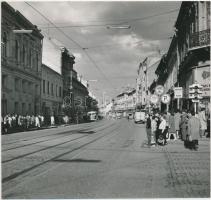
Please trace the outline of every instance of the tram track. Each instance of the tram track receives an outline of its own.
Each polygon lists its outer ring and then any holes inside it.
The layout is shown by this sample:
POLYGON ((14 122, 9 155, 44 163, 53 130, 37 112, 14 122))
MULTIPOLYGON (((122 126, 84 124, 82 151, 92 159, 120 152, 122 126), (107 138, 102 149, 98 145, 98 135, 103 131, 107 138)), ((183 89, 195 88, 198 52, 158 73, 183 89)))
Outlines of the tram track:
MULTIPOLYGON (((28 172, 37 168, 44 165, 45 164, 49 162, 57 159, 61 157, 71 153, 78 150, 82 149, 82 148, 87 146, 101 139, 106 136, 110 135, 117 130, 120 126, 121 125, 115 126, 116 127, 112 128, 115 124, 112 124, 112 126, 109 126, 108 131, 107 131, 101 135, 95 138, 90 140, 91 141, 85 142, 85 143, 78 146, 68 151, 66 151, 46 160, 42 162, 27 168, 20 171, 14 173, 2 179, 2 183, 4 184, 10 181, 15 179, 20 176, 27 173, 28 172)), ((118 133, 120 132, 116 132, 116 134, 118 133)))
MULTIPOLYGON (((33 154, 43 151, 54 148, 55 147, 59 147, 57 146, 63 145, 76 140, 89 136, 91 134, 85 134, 85 135, 72 139, 69 140, 58 144, 46 147, 43 148, 35 151, 23 154, 9 159, 5 160, 2 161, 2 164, 7 163, 11 161, 19 159, 33 154)), ((100 126, 104 128, 98 130, 99 126, 96 128, 91 130, 99 131, 101 131, 107 128, 109 126, 105 125, 107 126, 100 126), (97 130, 94 130, 96 129, 97 129, 97 130)), ((68 138, 70 135, 67 136, 67 137, 68 138)), ((51 140, 50 138, 49 141, 51 140)), ((43 142, 38 142, 41 143, 43 142)), ((72 133, 71 135, 73 135, 72 133)), ((60 137, 61 139, 61 136, 60 137)))
MULTIPOLYGON (((14 144, 18 142, 26 141, 24 142, 31 140, 29 141, 36 139, 34 140, 41 138, 50 136, 59 134, 59 133, 63 134, 62 133, 64 134, 67 133, 71 131, 75 131, 79 129, 78 128, 74 128, 76 129, 64 131, 57 133, 59 132, 52 134, 53 133, 46 135, 42 135, 34 137, 28 136, 30 137, 25 137, 24 139, 16 140, 12 142, 4 143, 1 145, 4 146, 14 144)), ((88 124, 82 124, 84 125, 83 128, 91 128, 93 127, 93 123, 92 125, 88 124)), ((96 124, 94 125, 98 125, 100 124, 96 124)), ((30 133, 28 132, 27 132, 25 133, 30 133)), ((98 121, 97 123, 99 123, 98 121)), ((49 128, 48 130, 50 130, 49 128)), ((46 132, 46 129, 45 130, 46 132)))
MULTIPOLYGON (((37 137, 30 140, 31 139, 27 140, 21 140, 25 142, 30 141, 35 139, 39 139, 44 137, 55 136, 53 135, 63 134, 70 133, 70 135, 68 135, 68 136, 79 133, 83 131, 86 131, 90 129, 86 129, 91 127, 89 125, 89 127, 85 127, 85 129, 78 129, 65 131, 61 132, 48 135, 40 137, 37 137)), ((54 140, 60 138, 61 138, 61 136, 57 136, 54 138, 46 139, 39 141, 33 142, 26 144, 20 145, 15 147, 11 147, 6 149, 2 149, 2 152, 5 152, 11 150, 17 149, 28 146, 35 144, 39 144, 40 143, 49 141, 54 140)), ((104 126, 99 126, 96 128, 102 127, 104 126)), ((16 141, 15 143, 17 143, 16 141)))

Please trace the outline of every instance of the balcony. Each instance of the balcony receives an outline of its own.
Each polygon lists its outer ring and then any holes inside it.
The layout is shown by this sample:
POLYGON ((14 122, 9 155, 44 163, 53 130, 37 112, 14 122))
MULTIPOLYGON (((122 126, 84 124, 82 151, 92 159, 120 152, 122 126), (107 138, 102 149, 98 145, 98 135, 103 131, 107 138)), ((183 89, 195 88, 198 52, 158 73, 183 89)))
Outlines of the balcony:
POLYGON ((196 32, 190 35, 189 42, 189 50, 192 50, 201 48, 205 47, 210 46, 210 29, 206 29, 208 30, 199 31, 201 32, 196 32))

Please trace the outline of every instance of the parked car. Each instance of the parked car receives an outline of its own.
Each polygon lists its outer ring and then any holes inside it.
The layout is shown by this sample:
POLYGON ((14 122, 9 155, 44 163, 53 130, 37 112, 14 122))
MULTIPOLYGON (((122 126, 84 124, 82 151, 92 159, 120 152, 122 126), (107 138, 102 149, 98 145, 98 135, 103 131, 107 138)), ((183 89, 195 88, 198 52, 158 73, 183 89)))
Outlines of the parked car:
POLYGON ((134 115, 134 122, 137 123, 145 123, 146 118, 146 114, 145 110, 139 110, 141 111, 136 111, 134 115))

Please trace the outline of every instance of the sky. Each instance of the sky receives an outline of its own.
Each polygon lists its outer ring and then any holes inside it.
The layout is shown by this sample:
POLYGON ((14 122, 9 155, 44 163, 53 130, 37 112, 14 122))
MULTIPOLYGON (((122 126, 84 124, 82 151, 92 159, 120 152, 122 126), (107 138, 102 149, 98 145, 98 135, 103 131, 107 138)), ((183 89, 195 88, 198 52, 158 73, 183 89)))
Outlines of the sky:
POLYGON ((137 70, 141 61, 148 57, 148 64, 149 68, 148 73, 149 85, 156 77, 154 72, 161 56, 167 52, 174 32, 174 25, 178 15, 181 1, 152 1, 148 2, 138 1, 116 1, 100 1, 96 2, 90 1, 45 1, 31 1, 26 2, 19 1, 8 3, 14 8, 18 10, 29 20, 40 29, 44 36, 43 47, 43 62, 58 72, 61 73, 60 54, 60 48, 65 47, 76 57, 75 61, 74 68, 84 79, 89 81, 90 89, 93 94, 100 100, 105 95, 107 99, 113 98, 123 91, 125 87, 129 86, 135 88, 137 75, 137 70), (114 24, 120 24, 129 25, 130 29, 108 29, 107 27, 114 24), (54 27, 59 27, 59 30, 54 27))

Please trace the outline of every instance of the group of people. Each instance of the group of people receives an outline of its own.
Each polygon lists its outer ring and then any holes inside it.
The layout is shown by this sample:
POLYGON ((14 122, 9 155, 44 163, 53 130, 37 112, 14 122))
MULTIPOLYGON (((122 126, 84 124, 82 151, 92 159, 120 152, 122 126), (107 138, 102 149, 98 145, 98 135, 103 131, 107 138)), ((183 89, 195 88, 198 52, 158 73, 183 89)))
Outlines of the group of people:
MULTIPOLYGON (((21 115, 15 114, 11 115, 9 114, 2 117, 1 118, 2 133, 4 134, 11 133, 11 132, 24 131, 28 130, 32 128, 40 128, 46 124, 46 121, 44 116, 42 115, 21 115)), ((55 120, 53 115, 51 116, 50 117, 50 125, 54 125, 55 124, 55 120)))
POLYGON ((26 116, 16 114, 12 115, 9 114, 1 118, 2 122, 2 132, 6 134, 12 131, 16 131, 20 129, 22 130, 26 130, 30 128, 35 127, 39 128, 44 125, 44 116, 40 115, 24 115, 26 116))
POLYGON ((210 116, 205 114, 205 109, 202 108, 200 112, 196 113, 184 110, 180 113, 179 109, 174 113, 164 112, 166 113, 161 114, 157 112, 153 112, 147 115, 146 122, 146 128, 148 143, 149 147, 157 145, 167 145, 167 141, 171 139, 175 140, 180 139, 184 142, 185 147, 190 149, 197 150, 198 148, 198 142, 199 138, 205 137, 210 137, 210 129, 209 124, 210 116))

